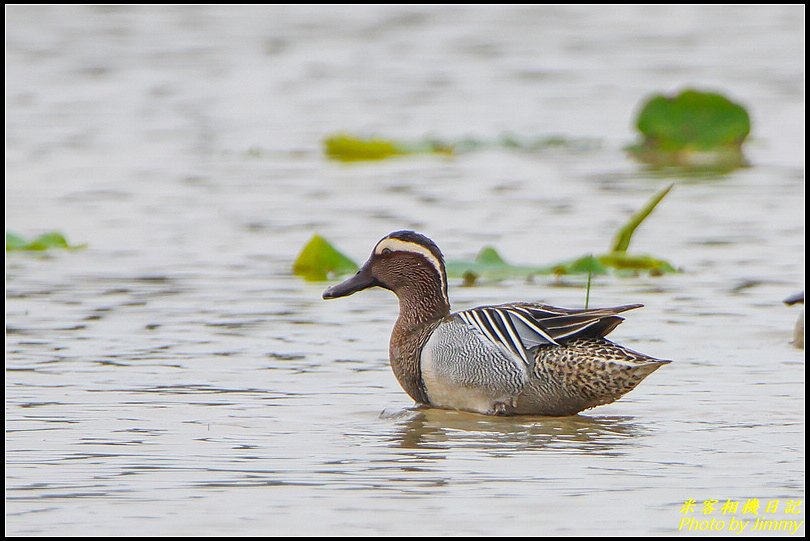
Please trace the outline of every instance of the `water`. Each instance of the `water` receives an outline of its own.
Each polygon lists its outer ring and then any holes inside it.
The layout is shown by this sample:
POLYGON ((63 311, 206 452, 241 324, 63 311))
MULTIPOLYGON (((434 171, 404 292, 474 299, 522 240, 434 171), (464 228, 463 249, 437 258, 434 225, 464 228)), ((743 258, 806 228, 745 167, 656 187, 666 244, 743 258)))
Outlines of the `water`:
MULTIPOLYGON (((6 258, 6 535, 395 534, 399 535, 676 534, 685 500, 696 499, 699 520, 704 499, 739 500, 738 520, 747 499, 779 500, 778 520, 789 500, 801 501, 799 520, 804 518, 804 352, 789 344, 798 309, 780 301, 804 285, 804 7, 463 7, 14 7, 6 11, 6 228, 29 235, 57 228, 88 249, 39 255, 12 254, 6 258), (387 339, 398 308, 391 294, 379 290, 328 303, 319 298, 327 284, 309 284, 290 276, 291 261, 313 232, 321 232, 358 261, 390 230, 413 227, 428 234, 454 259, 469 258, 490 242, 511 262, 541 264, 605 249, 615 228, 661 186, 674 180, 678 185, 633 238, 633 249, 669 258, 686 272, 658 278, 595 278, 590 305, 644 302, 613 335, 622 344, 673 361, 620 401, 571 418, 494 418, 437 410, 414 410, 387 365, 387 339), (745 150, 752 166, 725 176, 685 178, 656 174, 627 159, 621 148, 632 141, 631 122, 640 100, 651 91, 673 91, 689 84, 726 91, 751 109, 755 128, 745 150), (406 138, 426 135, 495 137, 504 132, 595 139, 599 144, 526 153, 495 149, 451 158, 421 157, 343 167, 322 158, 320 138, 341 130, 406 138)), ((455 308, 515 300, 538 300, 575 308, 584 302, 583 281, 541 279, 450 289, 455 308)))

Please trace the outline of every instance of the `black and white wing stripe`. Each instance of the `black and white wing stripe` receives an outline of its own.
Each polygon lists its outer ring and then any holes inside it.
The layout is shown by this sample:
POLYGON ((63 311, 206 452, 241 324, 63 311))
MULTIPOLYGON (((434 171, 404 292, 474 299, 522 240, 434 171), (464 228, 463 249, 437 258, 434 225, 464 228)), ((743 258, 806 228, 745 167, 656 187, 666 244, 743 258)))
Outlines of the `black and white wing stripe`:
POLYGON ((606 308, 588 309, 566 309, 540 304, 518 303, 478 307, 456 313, 464 322, 481 332, 488 340, 507 349, 529 365, 529 350, 544 345, 559 345, 570 339, 581 337, 604 337, 624 319, 618 313, 643 306, 638 304, 606 308))
POLYGON ((514 354, 522 359, 526 364, 530 364, 527 352, 533 345, 548 344, 557 344, 553 337, 547 333, 545 329, 535 324, 531 318, 526 318, 524 315, 506 308, 496 307, 480 307, 457 313, 467 324, 477 329, 488 339, 492 342, 505 347, 514 354))

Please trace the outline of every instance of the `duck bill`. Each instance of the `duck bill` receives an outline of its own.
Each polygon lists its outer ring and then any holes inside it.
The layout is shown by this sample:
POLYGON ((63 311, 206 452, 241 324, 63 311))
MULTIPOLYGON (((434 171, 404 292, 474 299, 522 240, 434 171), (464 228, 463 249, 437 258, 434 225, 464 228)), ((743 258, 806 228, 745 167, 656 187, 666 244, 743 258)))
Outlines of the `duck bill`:
POLYGON ((327 289, 323 294, 323 299, 330 299, 348 296, 359 291, 375 286, 379 285, 377 281, 373 276, 368 265, 366 265, 350 278, 342 282, 327 289))

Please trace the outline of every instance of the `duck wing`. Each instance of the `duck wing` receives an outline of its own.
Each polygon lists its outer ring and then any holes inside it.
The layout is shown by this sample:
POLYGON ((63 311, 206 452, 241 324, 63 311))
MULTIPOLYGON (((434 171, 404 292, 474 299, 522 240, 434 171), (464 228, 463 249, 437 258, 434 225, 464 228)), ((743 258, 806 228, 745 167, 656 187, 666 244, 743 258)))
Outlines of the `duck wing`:
POLYGON ((461 311, 456 313, 465 323, 481 332, 486 338, 495 344, 503 347, 522 359, 527 365, 531 364, 529 350, 541 346, 549 345, 558 346, 576 338, 591 338, 604 337, 625 319, 617 314, 643 306, 639 303, 612 307, 588 309, 566 309, 538 303, 512 303, 507 304, 483 306, 461 311))

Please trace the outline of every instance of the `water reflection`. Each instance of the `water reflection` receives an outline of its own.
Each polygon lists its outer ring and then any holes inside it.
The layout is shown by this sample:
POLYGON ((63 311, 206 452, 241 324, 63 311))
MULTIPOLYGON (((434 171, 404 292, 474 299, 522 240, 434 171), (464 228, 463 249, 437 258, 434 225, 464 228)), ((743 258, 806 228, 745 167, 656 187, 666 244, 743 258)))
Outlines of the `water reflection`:
POLYGON ((623 454, 622 447, 636 443, 639 438, 648 434, 649 430, 632 416, 606 416, 592 417, 581 415, 566 417, 540 417, 530 416, 500 417, 484 416, 465 412, 425 408, 395 412, 384 412, 381 417, 397 419, 395 435, 392 441, 398 447, 409 449, 444 449, 454 447, 475 448, 491 454, 513 453, 529 450, 551 449, 565 451, 604 454, 623 454))

